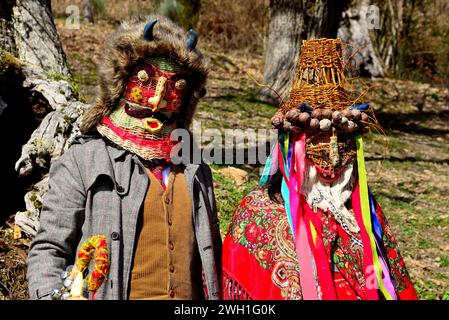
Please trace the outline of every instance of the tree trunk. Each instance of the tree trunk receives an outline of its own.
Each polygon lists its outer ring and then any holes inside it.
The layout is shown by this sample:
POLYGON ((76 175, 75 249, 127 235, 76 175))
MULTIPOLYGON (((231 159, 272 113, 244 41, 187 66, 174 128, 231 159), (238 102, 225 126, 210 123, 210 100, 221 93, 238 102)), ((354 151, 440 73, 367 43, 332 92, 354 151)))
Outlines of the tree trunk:
POLYGON ((15 1, 7 0, 3 0, 0 4, 0 51, 5 51, 15 55, 16 51, 14 39, 11 31, 12 29, 11 25, 12 13, 12 8, 15 1))
POLYGON ((277 104, 288 99, 295 75, 296 66, 302 40, 313 38, 319 38, 323 37, 334 38, 336 37, 341 15, 350 0, 340 0, 342 1, 328 0, 302 1, 300 0, 291 1, 285 0, 271 0, 269 10, 269 33, 265 53, 264 83, 271 86, 272 90, 266 88, 261 91, 261 99, 267 103, 277 104))
POLYGON ((269 20, 268 37, 265 49, 265 63, 263 80, 266 85, 270 86, 272 90, 265 88, 261 91, 261 99, 266 102, 274 104, 278 104, 283 100, 287 99, 294 79, 295 68, 301 41, 305 39, 304 34, 304 17, 302 13, 303 7, 302 1, 298 0, 291 1, 287 0, 270 0, 269 9, 269 20))
MULTIPOLYGON (((5 122, 0 128, 2 137, 12 137, 7 140, 11 145, 9 156, 16 157, 15 169, 28 184, 25 189, 30 189, 30 185, 34 184, 26 196, 26 210, 16 214, 16 222, 27 234, 34 235, 38 227, 41 204, 40 199, 47 187, 46 175, 48 172, 51 160, 60 156, 68 146, 70 142, 79 132, 80 116, 89 105, 78 102, 77 95, 70 83, 71 77, 51 13, 50 0, 9 0, 0 2, 2 30, 5 25, 11 37, 8 41, 13 43, 8 46, 12 50, 16 60, 10 55, 1 54, 0 64, 12 65, 11 61, 18 61, 15 65, 21 75, 12 81, 10 74, 0 73, 0 83, 7 83, 16 90, 3 93, 2 99, 8 106, 1 115, 0 120, 5 122), (20 156, 20 148, 28 138, 28 142, 23 146, 20 156)), ((3 181, 2 185, 19 184, 17 178, 6 175, 11 181, 3 181)), ((6 160, 5 167, 1 165, 1 170, 10 171, 13 166, 6 160)), ((5 208, 11 210, 15 206, 5 208)))
POLYGON ((177 23, 185 29, 195 28, 198 22, 199 18, 199 14, 201 7, 201 0, 156 0, 154 1, 158 9, 159 13, 169 18, 177 23))
MULTIPOLYGON (((350 8, 343 13, 343 19, 340 27, 338 31, 338 37, 349 44, 348 49, 348 53, 352 56, 355 67, 351 69, 359 70, 359 76, 370 77, 381 77, 385 75, 381 61, 370 37, 370 30, 373 30, 379 27, 375 21, 371 21, 370 19, 380 19, 380 17, 375 15, 371 16, 372 13, 368 11, 370 4, 370 0, 353 0, 350 8)), ((377 7, 370 7, 374 9, 377 7)))
POLYGON ((25 0, 23 1, 18 1, 13 8, 13 19, 14 37, 18 53, 18 59, 31 65, 30 72, 39 74, 52 73, 56 73, 64 77, 70 77, 70 73, 66 63, 65 57, 53 19, 51 11, 51 5, 50 0, 25 0))
POLYGON ((351 0, 341 0, 337 1, 333 0, 317 0, 315 7, 315 12, 312 18, 310 19, 311 23, 309 27, 309 38, 336 38, 343 11, 344 11, 351 0))
POLYGON ((92 0, 83 0, 83 14, 85 22, 94 23, 94 17, 92 0))

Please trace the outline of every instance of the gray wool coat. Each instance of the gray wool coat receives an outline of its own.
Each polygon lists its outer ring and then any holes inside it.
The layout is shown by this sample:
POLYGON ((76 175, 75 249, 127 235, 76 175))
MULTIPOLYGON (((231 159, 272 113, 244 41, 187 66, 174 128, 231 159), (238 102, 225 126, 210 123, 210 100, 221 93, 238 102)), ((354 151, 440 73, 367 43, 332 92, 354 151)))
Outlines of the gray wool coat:
MULTIPOLYGON (((79 248, 83 241, 93 235, 106 235, 109 249, 110 271, 107 279, 95 294, 95 299, 115 300, 120 299, 128 299, 131 269, 138 216, 149 185, 149 179, 138 157, 129 152, 106 143, 102 138, 95 138, 88 136, 80 136, 70 148, 57 160, 53 162, 50 171, 49 190, 44 198, 40 221, 40 228, 29 250, 27 275, 29 286, 29 292, 32 299, 51 299, 52 289, 60 289, 63 284, 60 276, 67 267, 73 265, 79 248)), ((221 240, 213 190, 211 171, 207 165, 196 165, 188 164, 185 168, 185 175, 192 201, 193 226, 204 273, 204 279, 207 290, 207 299, 218 299, 220 290, 221 250, 221 240)))

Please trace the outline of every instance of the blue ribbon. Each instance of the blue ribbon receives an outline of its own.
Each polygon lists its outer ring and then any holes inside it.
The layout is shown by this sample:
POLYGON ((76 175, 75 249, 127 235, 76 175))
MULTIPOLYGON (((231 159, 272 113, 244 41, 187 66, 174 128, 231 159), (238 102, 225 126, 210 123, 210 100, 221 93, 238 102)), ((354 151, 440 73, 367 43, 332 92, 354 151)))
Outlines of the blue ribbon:
POLYGON ((299 109, 302 111, 300 112, 313 111, 313 108, 311 107, 306 103, 301 103, 299 107, 299 109))
POLYGON ((379 240, 382 240, 383 232, 382 233, 382 228, 377 216, 375 206, 375 200, 368 186, 369 201, 371 214, 371 215, 373 226, 374 231, 379 240))
POLYGON ((369 104, 362 104, 358 105, 349 107, 350 110, 354 110, 365 111, 369 108, 369 104))

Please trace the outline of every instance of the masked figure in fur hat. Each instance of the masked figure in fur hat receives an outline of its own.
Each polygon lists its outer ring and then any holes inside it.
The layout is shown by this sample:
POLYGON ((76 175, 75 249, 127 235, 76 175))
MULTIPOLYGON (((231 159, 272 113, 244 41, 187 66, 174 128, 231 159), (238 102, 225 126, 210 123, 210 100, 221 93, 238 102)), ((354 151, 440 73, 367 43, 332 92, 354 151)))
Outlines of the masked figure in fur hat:
POLYGON ((368 189, 364 162, 362 134, 366 132, 373 118, 368 105, 354 103, 355 99, 345 90, 344 67, 340 39, 314 39, 303 42, 299 65, 290 100, 281 106, 272 119, 273 126, 279 130, 278 140, 267 162, 258 188, 247 195, 235 212, 223 245, 223 296, 227 299, 304 299, 311 300, 344 299, 416 299, 417 297, 395 239, 380 207, 368 189))
POLYGON ((175 129, 188 130, 198 101, 205 93, 204 87, 208 70, 204 59, 197 46, 197 35, 194 30, 185 31, 166 18, 152 15, 146 21, 126 21, 112 37, 106 47, 99 75, 99 90, 96 105, 85 113, 81 129, 82 133, 60 159, 53 163, 50 172, 50 189, 43 204, 39 231, 31 246, 28 262, 28 275, 30 295, 35 299, 50 299, 54 289, 62 286, 61 273, 75 263, 76 253, 83 241, 94 235, 104 236, 108 247, 110 266, 106 281, 95 294, 95 299, 218 299, 220 294, 221 243, 210 168, 203 164, 173 164, 171 160, 172 149, 178 142, 169 138, 175 129))

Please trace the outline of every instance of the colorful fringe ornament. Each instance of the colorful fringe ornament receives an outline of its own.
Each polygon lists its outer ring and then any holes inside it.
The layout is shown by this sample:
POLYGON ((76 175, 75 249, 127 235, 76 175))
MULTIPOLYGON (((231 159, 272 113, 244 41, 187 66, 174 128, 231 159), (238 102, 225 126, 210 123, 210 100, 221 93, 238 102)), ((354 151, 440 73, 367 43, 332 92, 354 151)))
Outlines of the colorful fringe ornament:
POLYGON ((89 265, 95 256, 94 264, 94 268, 91 275, 87 276, 86 279, 88 286, 88 290, 92 292, 92 300, 94 300, 94 294, 100 287, 106 278, 110 267, 110 262, 108 256, 108 251, 106 237, 102 235, 95 235, 84 241, 78 252, 78 258, 76 263, 76 267, 82 274, 89 265))

